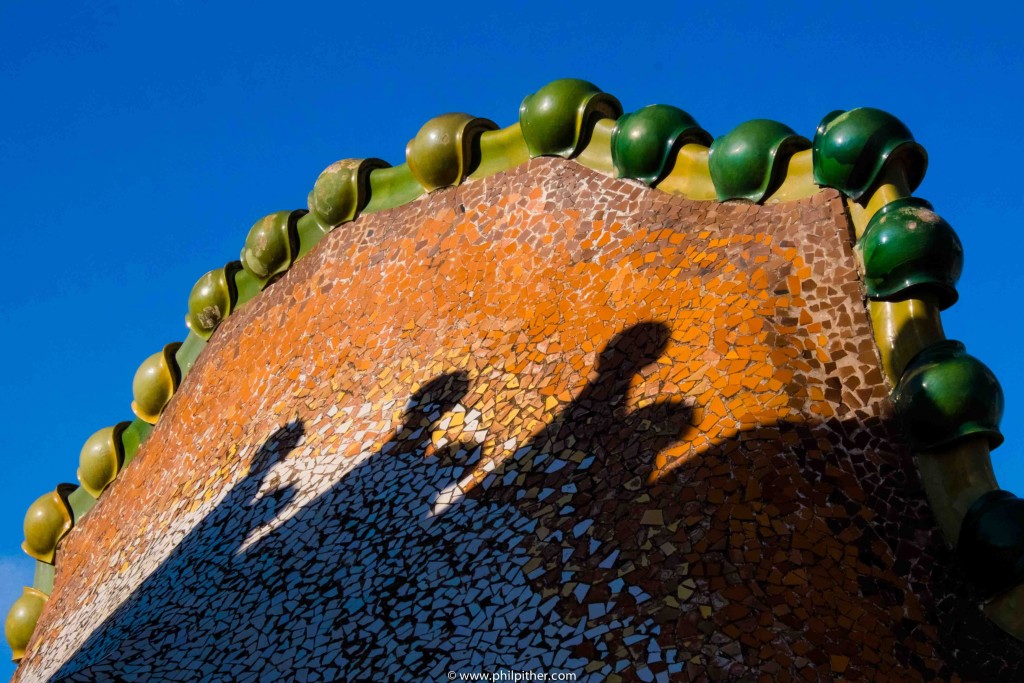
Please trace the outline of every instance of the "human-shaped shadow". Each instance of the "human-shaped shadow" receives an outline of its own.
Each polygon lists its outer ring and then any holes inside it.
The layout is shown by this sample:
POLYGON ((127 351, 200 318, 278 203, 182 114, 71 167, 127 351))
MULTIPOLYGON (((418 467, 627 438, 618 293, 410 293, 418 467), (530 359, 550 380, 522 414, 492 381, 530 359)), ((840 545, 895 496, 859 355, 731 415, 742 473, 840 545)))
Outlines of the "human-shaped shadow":
MULTIPOLYGON (((592 616, 576 597, 558 598, 551 593, 562 586, 565 574, 579 574, 579 581, 608 592, 620 566, 610 551, 594 551, 595 534, 572 533, 581 521, 600 516, 611 501, 638 499, 658 453, 689 430, 691 411, 681 399, 665 399, 632 411, 626 408, 631 383, 663 355, 671 333, 665 325, 644 322, 617 335, 599 356, 595 376, 557 417, 501 464, 485 462, 477 444, 453 443, 428 454, 425 446, 393 448, 390 441, 380 454, 403 454, 402 462, 383 457, 369 458, 342 483, 360 499, 361 507, 344 513, 360 520, 361 536, 346 543, 346 564, 353 563, 343 581, 370 602, 336 616, 332 635, 339 643, 354 643, 346 678, 433 680, 448 672, 511 669, 567 669, 579 672, 589 663, 608 656, 608 645, 594 647, 584 631, 612 620, 592 616), (477 487, 451 485, 474 479, 473 470, 487 473, 477 487), (385 470, 389 484, 383 492, 373 490, 385 470), (367 540, 379 537, 387 550, 374 548, 367 540)), ((656 634, 657 622, 612 625, 604 640, 620 645, 628 632, 656 634)), ((411 420, 407 411, 405 422, 433 423, 443 412, 411 420)), ((632 604, 637 600, 629 585, 622 592, 632 604)), ((613 669, 592 674, 600 679, 613 669)), ((626 526, 640 520, 620 519, 626 526)))
MULTIPOLYGON (((549 424, 491 469, 482 468, 480 447, 455 443, 432 451, 430 433, 468 391, 468 376, 454 372, 434 379, 413 394, 399 426, 378 452, 361 454, 328 489, 297 509, 298 487, 282 483, 303 461, 285 458, 302 436, 302 423, 291 424, 270 436, 254 457, 250 471, 50 679, 84 681, 445 680, 445 671, 573 670, 580 680, 603 680, 614 672, 626 680, 651 680, 650 662, 659 661, 661 676, 731 680, 757 676, 762 643, 746 644, 729 627, 748 635, 760 624, 773 635, 772 651, 811 641, 809 658, 822 667, 835 644, 808 626, 800 610, 773 610, 779 599, 811 610, 838 595, 867 610, 883 635, 906 604, 899 581, 918 549, 918 531, 907 524, 892 492, 920 488, 912 463, 875 471, 870 460, 856 463, 878 478, 862 490, 825 480, 841 467, 848 478, 859 476, 841 454, 891 443, 884 422, 868 428, 859 416, 827 423, 780 423, 718 442, 655 482, 650 475, 658 454, 689 430, 690 411, 679 399, 661 399, 632 411, 626 408, 633 378, 647 376, 668 342, 667 327, 649 322, 626 329, 602 350, 592 379, 549 424), (753 559, 745 554, 732 569, 733 553, 751 551, 729 539, 728 528, 749 517, 751 496, 772 512, 753 559), (812 560, 829 573, 827 585, 773 586, 770 574, 813 568, 812 560), (825 511, 830 534, 799 554, 793 544, 807 520, 825 511), (717 607, 724 586, 743 584, 750 616, 736 619, 717 607), (845 584, 830 577, 858 571, 858 562, 871 570, 845 584), (829 458, 809 454, 830 438, 837 446, 829 458), (679 566, 681 556, 700 557, 700 573, 679 566), (873 576, 892 564, 892 585, 873 576), (664 669, 673 660, 687 660, 686 668, 664 669), (705 618, 695 605, 716 607, 705 618), (439 492, 455 493, 437 506, 439 492), (774 590, 775 603, 758 597, 774 590)), ((959 674, 983 680, 1021 680, 1021 671, 974 655, 964 641, 998 637, 967 596, 943 599, 936 611, 945 656, 959 674)), ((940 556, 929 569, 939 595, 956 595, 964 586, 951 558, 940 556)), ((849 645, 857 624, 832 630, 836 639, 849 645)), ((852 651, 877 655, 878 647, 862 644, 852 651)), ((917 644, 931 647, 918 628, 917 644)))
MULTIPOLYGON (((588 662, 611 658, 629 631, 654 637, 658 625, 637 611, 639 578, 652 567, 640 565, 619 590, 613 586, 618 565, 605 522, 589 533, 577 528, 651 492, 644 485, 657 453, 689 430, 690 410, 679 400, 663 400, 629 412, 626 407, 630 384, 663 354, 670 334, 666 326, 646 322, 618 334, 600 355, 595 376, 551 423, 445 511, 436 511, 437 493, 465 480, 482 459, 479 445, 452 444, 431 452, 431 432, 468 392, 468 375, 457 371, 433 379, 411 395, 400 425, 376 453, 365 453, 338 481, 297 510, 282 511, 295 492, 291 486, 255 497, 273 478, 263 466, 261 478, 242 481, 111 618, 99 627, 54 680, 283 680, 435 680, 450 672, 500 668, 581 670, 588 662), (553 596, 567 575, 635 616, 615 622, 596 614, 583 595, 553 596), (584 635, 594 625, 606 627, 603 637, 584 635)), ((643 521, 624 515, 614 526, 627 535, 643 521)))
POLYGON ((470 383, 465 372, 452 372, 430 380, 411 396, 400 424, 378 452, 366 455, 334 485, 290 515, 281 515, 295 495, 295 486, 274 486, 279 473, 274 467, 304 434, 301 422, 274 433, 254 457, 251 475, 241 482, 183 540, 160 567, 90 637, 51 680, 152 680, 163 677, 185 680, 301 680, 315 673, 329 680, 352 679, 348 674, 382 638, 388 619, 375 595, 385 595, 401 576, 417 569, 421 561, 409 555, 416 520, 429 516, 428 493, 460 473, 454 463, 425 458, 434 425, 465 395, 470 383), (304 655, 314 641, 331 657, 329 663, 304 655), (338 628, 338 623, 363 625, 359 629, 338 628), (269 524, 270 533, 258 533, 269 524))
POLYGON ((251 532, 277 515, 294 497, 294 487, 277 485, 275 466, 286 458, 304 436, 303 422, 295 421, 275 430, 256 451, 250 463, 248 474, 231 488, 217 505, 178 543, 167 557, 102 624, 95 628, 87 640, 50 681, 154 680, 149 666, 183 642, 190 642, 196 634, 207 632, 212 605, 223 606, 233 598, 231 592, 237 572, 231 561, 251 532))
POLYGON ((669 327, 659 323, 641 323, 617 334, 601 352, 595 367, 596 375, 557 416, 487 477, 492 482, 517 477, 513 485, 494 485, 490 483, 471 489, 468 497, 491 502, 517 500, 524 509, 534 503, 520 494, 525 489, 580 484, 583 489, 575 496, 575 509, 591 508, 596 514, 600 498, 622 493, 610 483, 625 469, 646 480, 654 467, 656 455, 680 439, 691 429, 692 406, 681 399, 661 399, 647 406, 629 412, 626 403, 633 378, 642 374, 663 355, 670 337, 669 327), (565 454, 581 454, 583 458, 565 459, 565 454))
POLYGON ((663 523, 674 502, 658 500, 663 488, 649 483, 659 454, 692 430, 692 404, 677 398, 661 398, 644 407, 628 410, 629 389, 635 377, 644 376, 664 353, 671 335, 667 325, 650 322, 632 326, 614 337, 599 355, 594 377, 552 421, 492 471, 464 478, 461 498, 439 513, 465 527, 467 518, 485 519, 480 509, 511 508, 544 535, 531 533, 525 543, 536 561, 528 564, 529 583, 536 593, 545 594, 571 581, 576 588, 564 592, 554 608, 566 624, 599 632, 598 638, 579 640, 571 651, 578 657, 609 662, 608 675, 614 658, 646 660, 659 626, 655 615, 644 612, 652 585, 675 592, 680 573, 657 548, 672 536, 663 523), (625 578, 619 578, 625 566, 634 567, 625 578), (634 655, 625 643, 628 634, 634 655))
MULTIPOLYGON (((469 389, 467 374, 458 372, 441 375, 412 394, 398 428, 377 453, 368 456, 323 495, 305 507, 260 544, 247 550, 257 563, 274 556, 281 573, 289 575, 294 556, 276 547, 277 541, 303 537, 314 525, 323 533, 317 548, 307 548, 286 591, 303 599, 303 611, 278 624, 272 644, 263 652, 292 653, 305 641, 328 643, 331 651, 325 680, 442 680, 447 671, 479 668, 487 656, 487 665, 516 666, 530 646, 564 653, 558 663, 567 664, 569 650, 557 644, 573 637, 575 631, 549 610, 539 611, 540 595, 531 590, 518 568, 530 560, 529 552, 517 547, 529 522, 510 509, 481 509, 474 515, 475 528, 456 518, 437 518, 432 515, 432 494, 451 481, 461 479, 468 465, 480 457, 479 448, 444 447, 432 452, 432 432, 442 418, 450 414, 469 389), (502 634, 501 642, 483 640, 502 634), (508 579, 499 574, 516 570, 508 579)), ((302 678, 310 664, 281 657, 273 672, 285 679, 302 678)))

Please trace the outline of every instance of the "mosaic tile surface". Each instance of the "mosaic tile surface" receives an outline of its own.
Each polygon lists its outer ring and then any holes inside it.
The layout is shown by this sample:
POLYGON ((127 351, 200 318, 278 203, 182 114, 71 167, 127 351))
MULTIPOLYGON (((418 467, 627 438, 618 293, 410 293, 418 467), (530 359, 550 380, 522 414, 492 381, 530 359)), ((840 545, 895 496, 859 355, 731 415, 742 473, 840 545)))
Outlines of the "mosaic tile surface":
POLYGON ((1020 651, 977 649, 993 628, 976 612, 927 510, 913 463, 892 432, 889 405, 851 252, 848 220, 838 193, 828 189, 807 200, 770 206, 691 201, 608 178, 561 160, 536 159, 519 168, 360 219, 333 232, 276 284, 221 325, 136 459, 62 547, 55 589, 16 680, 260 681, 265 680, 443 680, 448 670, 578 671, 581 680, 754 680, 1022 678, 1020 651))

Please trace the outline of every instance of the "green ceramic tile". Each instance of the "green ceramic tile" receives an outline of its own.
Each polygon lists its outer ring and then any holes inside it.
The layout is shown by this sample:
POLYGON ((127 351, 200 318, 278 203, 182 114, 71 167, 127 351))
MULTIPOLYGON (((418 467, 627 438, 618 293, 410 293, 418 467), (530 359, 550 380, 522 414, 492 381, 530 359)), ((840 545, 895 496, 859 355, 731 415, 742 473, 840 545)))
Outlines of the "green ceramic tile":
POLYGON ((136 419, 122 432, 122 444, 124 448, 124 460, 122 468, 127 466, 136 455, 140 446, 148 437, 153 428, 152 426, 140 419, 136 419))
POLYGON ((529 149, 522 135, 520 125, 517 123, 504 129, 484 132, 480 137, 480 160, 476 169, 470 174, 470 178, 477 179, 486 177, 502 172, 526 162, 530 159, 529 149))
POLYGON ((33 588, 49 596, 53 589, 55 573, 55 566, 47 563, 36 561, 35 571, 33 583, 33 588))
POLYGON ((262 289, 264 281, 257 278, 246 270, 240 270, 235 277, 235 283, 238 293, 238 297, 235 308, 237 309, 257 295, 262 289))
POLYGON ((83 488, 80 486, 73 490, 68 496, 68 501, 72 509, 75 524, 77 524, 86 514, 96 504, 97 500, 83 488))
POLYGON ((190 332, 176 353, 175 356, 180 372, 182 381, 191 369, 196 359, 200 353, 206 346, 207 342, 193 332, 190 332))
POLYGON ((297 224, 297 228, 299 240, 299 250, 296 258, 300 258, 310 251, 326 233, 317 222, 313 214, 309 213, 298 220, 297 224))
POLYGON ((361 213, 366 214, 388 209, 403 205, 424 194, 425 190, 412 174, 407 164, 392 167, 376 169, 370 175, 370 200, 361 213))

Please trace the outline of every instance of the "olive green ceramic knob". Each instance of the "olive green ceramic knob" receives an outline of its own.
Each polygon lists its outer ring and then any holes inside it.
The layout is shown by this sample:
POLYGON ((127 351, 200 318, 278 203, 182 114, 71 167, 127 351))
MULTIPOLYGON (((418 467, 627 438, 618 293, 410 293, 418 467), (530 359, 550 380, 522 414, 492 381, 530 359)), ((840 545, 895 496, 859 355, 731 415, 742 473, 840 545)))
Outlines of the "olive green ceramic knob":
POLYGON ((163 350, 149 357, 139 366, 133 381, 133 400, 131 406, 137 417, 150 424, 155 424, 176 389, 180 380, 180 374, 175 357, 176 352, 182 343, 178 342, 166 345, 163 350))
POLYGON ((603 118, 617 119, 622 113, 622 106, 615 97, 602 91, 592 83, 577 79, 561 79, 548 84, 535 93, 526 97, 520 106, 520 123, 531 157, 546 155, 569 158, 580 152, 597 121, 603 118))
POLYGON ((48 596, 35 588, 24 587, 22 595, 15 601, 8 613, 5 622, 5 634, 7 642, 12 651, 12 660, 18 663, 24 656, 25 650, 31 638, 48 596))
POLYGON ((248 234, 241 256, 241 261, 244 269, 260 280, 267 280, 273 276, 290 268, 298 252, 299 246, 297 224, 298 219, 307 214, 305 210, 277 212, 264 217, 255 223, 248 234))
POLYGON ((319 175, 308 197, 309 210, 320 227, 327 231, 343 223, 354 220, 369 200, 370 193, 369 182, 370 173, 376 169, 389 167, 388 162, 375 158, 367 159, 344 159, 331 164, 319 175))
POLYGON ((727 134, 716 139, 711 145, 709 160, 709 170, 719 200, 744 199, 754 202, 760 202, 784 181, 789 159, 793 153, 809 148, 811 143, 784 124, 772 120, 756 119, 741 124, 727 134))
POLYGON ((44 563, 53 564, 54 555, 58 543, 74 524, 73 512, 68 497, 76 487, 72 484, 60 484, 55 490, 41 496, 29 507, 24 520, 24 529, 25 539, 22 544, 23 551, 30 556, 44 563))
POLYGON ((994 490, 983 494, 969 509, 962 523, 957 548, 957 552, 965 571, 984 597, 995 596, 1024 581, 1024 501, 1006 490, 994 490))
POLYGON ((612 159, 619 177, 635 179, 652 186, 670 172, 675 155, 684 144, 693 143, 709 146, 713 139, 687 112, 670 105, 650 105, 632 113, 622 116, 617 122, 612 135, 611 146, 612 159))
POLYGON ((893 401, 896 415, 910 444, 915 450, 926 451, 944 448, 970 436, 986 436, 993 450, 1004 441, 999 427, 1003 411, 1003 392, 997 380, 989 368, 966 352, 964 345, 960 341, 945 340, 928 347, 917 354, 908 364, 893 393, 893 401))
POLYGON ((132 423, 124 422, 99 430, 89 437, 81 450, 79 467, 77 475, 82 487, 94 498, 98 499, 103 491, 116 477, 124 463, 124 450, 122 442, 122 433, 132 423))
POLYGON ((874 214, 856 248, 864 267, 864 278, 868 296, 874 300, 889 301, 919 299, 933 303, 942 310, 956 303, 958 296, 956 285, 963 267, 963 250, 959 239, 949 224, 933 212, 931 204, 922 199, 910 197, 898 199, 886 205, 874 214))
POLYGON ((817 184, 835 188, 857 201, 876 185, 887 163, 901 163, 911 192, 922 182, 927 166, 927 154, 924 148, 915 141, 910 131, 899 119, 884 111, 871 108, 860 108, 847 111, 835 111, 827 115, 818 126, 813 143, 813 176, 817 184))
POLYGON ((241 266, 240 262, 234 261, 221 268, 208 272, 197 281, 189 296, 186 324, 191 331, 203 339, 209 339, 221 321, 231 313, 237 301, 237 290, 234 279, 241 266))
POLYGON ((406 157, 409 168, 418 181, 428 192, 441 188, 460 184, 479 162, 479 137, 483 132, 497 129, 497 124, 487 119, 479 118, 463 113, 449 113, 434 118, 424 124, 414 139, 409 142, 406 149, 406 157))

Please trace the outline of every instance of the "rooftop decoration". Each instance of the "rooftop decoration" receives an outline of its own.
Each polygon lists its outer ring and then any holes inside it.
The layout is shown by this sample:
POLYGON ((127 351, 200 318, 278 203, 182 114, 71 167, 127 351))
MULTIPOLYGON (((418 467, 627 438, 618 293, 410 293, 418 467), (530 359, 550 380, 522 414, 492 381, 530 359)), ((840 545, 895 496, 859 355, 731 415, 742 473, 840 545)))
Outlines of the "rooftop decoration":
POLYGON ((947 222, 933 212, 931 204, 923 199, 908 197, 890 202, 876 212, 866 227, 863 237, 856 247, 863 263, 865 284, 869 298, 881 301, 894 301, 917 299, 933 304, 943 311, 958 300, 956 287, 963 265, 963 251, 959 238, 947 222))
POLYGON ((8 614, 5 631, 16 661, 22 658, 52 585, 54 563, 60 559, 60 540, 117 482, 219 324, 285 273, 327 233, 363 215, 405 204, 427 193, 492 175, 539 156, 565 157, 605 174, 697 200, 780 202, 812 195, 826 186, 844 194, 857 235, 867 302, 887 379, 894 385, 893 401, 910 445, 916 452, 929 501, 947 541, 958 549, 970 577, 978 585, 990 619, 1017 638, 1024 639, 1024 623, 1017 608, 1024 600, 1024 503, 995 484, 988 452, 1001 444, 1002 391, 990 370, 943 334, 938 312, 954 304, 964 254, 957 236, 925 200, 909 196, 923 179, 928 155, 902 122, 882 110, 863 108, 826 115, 810 142, 780 122, 758 119, 743 124, 715 140, 686 111, 669 105, 652 105, 625 115, 618 100, 587 81, 563 78, 524 98, 517 122, 501 130, 491 121, 460 113, 439 115, 426 123, 406 147, 406 163, 392 168, 379 159, 345 159, 331 164, 315 180, 306 209, 284 210, 257 220, 246 237, 240 259, 202 275, 187 300, 187 339, 165 346, 142 363, 133 381, 135 420, 100 429, 86 441, 81 454, 78 486, 62 484, 33 503, 25 519, 25 551, 40 564, 35 587, 27 588, 8 614))
POLYGON ((532 157, 547 155, 570 158, 578 154, 585 145, 597 120, 601 118, 618 119, 622 113, 622 106, 615 97, 602 91, 594 84, 578 79, 561 79, 551 83, 524 99, 519 112, 521 129, 532 157))
POLYGON ((656 185, 671 169, 671 162, 684 144, 694 144, 706 147, 711 144, 712 138, 687 112, 670 105, 650 105, 632 113, 624 115, 617 121, 611 140, 611 152, 614 165, 619 177, 639 180, 649 186, 656 185))
POLYGON ((709 158, 709 169, 719 200, 745 199, 756 203, 762 201, 769 192, 779 186, 786 172, 786 162, 793 153, 808 149, 811 143, 782 123, 764 119, 757 119, 739 125, 729 133, 717 139, 711 144, 709 158))
POLYGON ((179 384, 181 375, 175 355, 181 344, 177 342, 166 345, 162 351, 152 355, 139 366, 132 384, 134 400, 130 406, 139 419, 154 425, 179 384))
POLYGON ((827 115, 818 126, 813 142, 814 164, 814 180, 820 185, 834 187, 852 200, 859 201, 878 185, 887 165, 894 166, 893 170, 904 175, 908 194, 916 189, 923 179, 927 165, 927 155, 923 147, 915 141, 910 131, 899 119, 884 111, 864 107, 845 112, 835 111, 827 115))
POLYGON ((26 515, 24 524, 25 540, 22 545, 23 550, 29 555, 39 561, 52 564, 58 542, 72 527, 74 519, 68 496, 75 487, 70 484, 60 484, 57 489, 38 498, 30 507, 26 515))
POLYGON ((389 164, 379 159, 344 159, 331 164, 318 177, 308 197, 309 210, 323 232, 327 232, 341 224, 352 220, 365 208, 370 192, 370 175, 373 170, 388 168, 389 164))
POLYGON ((907 366, 893 394, 894 405, 906 436, 917 451, 934 451, 973 436, 984 436, 992 449, 1004 442, 999 427, 1003 410, 1003 397, 1001 387, 991 371, 974 357, 969 355, 961 341, 946 340, 929 346, 916 355, 907 366))
POLYGON ((117 425, 99 430, 90 437, 82 448, 78 476, 83 488, 94 498, 99 498, 103 491, 116 477, 124 463, 124 446, 122 440, 122 434, 131 423, 122 422, 117 425))
POLYGON ((198 280, 188 299, 188 312, 186 316, 186 325, 192 333, 205 340, 209 338, 220 322, 230 314, 237 302, 238 294, 235 277, 241 268, 241 262, 233 261, 220 268, 207 273, 198 280))
POLYGON ((474 146, 483 132, 498 129, 497 125, 489 120, 474 117, 468 114, 454 113, 436 117, 427 122, 407 145, 406 152, 407 163, 411 172, 428 192, 445 187, 461 184, 479 161, 476 157, 474 146))

